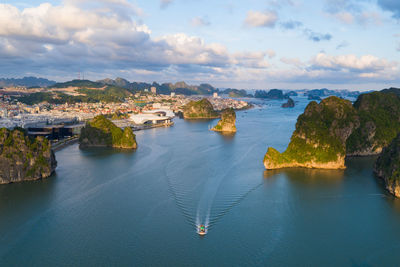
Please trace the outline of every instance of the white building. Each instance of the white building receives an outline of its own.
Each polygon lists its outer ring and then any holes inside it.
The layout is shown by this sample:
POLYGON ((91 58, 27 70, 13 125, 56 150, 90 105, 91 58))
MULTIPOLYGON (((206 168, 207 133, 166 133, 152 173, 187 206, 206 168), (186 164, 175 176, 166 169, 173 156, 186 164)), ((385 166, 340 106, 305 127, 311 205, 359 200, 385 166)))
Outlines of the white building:
POLYGON ((144 110, 142 114, 132 114, 129 119, 130 120, 136 124, 140 125, 147 124, 170 124, 172 119, 175 115, 174 114, 171 110, 166 110, 158 109, 160 110, 145 111, 144 110))

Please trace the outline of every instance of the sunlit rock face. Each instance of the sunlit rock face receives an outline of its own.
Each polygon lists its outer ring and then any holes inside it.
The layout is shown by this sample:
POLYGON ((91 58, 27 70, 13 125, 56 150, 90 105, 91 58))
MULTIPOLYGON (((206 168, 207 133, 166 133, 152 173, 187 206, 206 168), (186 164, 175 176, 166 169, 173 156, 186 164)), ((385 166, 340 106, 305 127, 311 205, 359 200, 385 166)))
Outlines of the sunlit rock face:
POLYGON ((237 131, 235 123, 236 123, 236 116, 235 112, 232 108, 228 108, 228 109, 223 110, 221 114, 221 119, 218 123, 214 128, 212 128, 213 131, 224 132, 229 132, 233 133, 237 131))
POLYGON ((296 128, 291 138, 288 148, 282 153, 273 148, 269 148, 264 158, 264 165, 266 169, 275 169, 291 167, 319 168, 328 169, 338 169, 345 168, 346 145, 346 141, 355 128, 359 126, 358 118, 357 114, 350 101, 342 99, 333 96, 325 99, 320 103, 310 102, 306 108, 304 113, 298 117, 296 128))

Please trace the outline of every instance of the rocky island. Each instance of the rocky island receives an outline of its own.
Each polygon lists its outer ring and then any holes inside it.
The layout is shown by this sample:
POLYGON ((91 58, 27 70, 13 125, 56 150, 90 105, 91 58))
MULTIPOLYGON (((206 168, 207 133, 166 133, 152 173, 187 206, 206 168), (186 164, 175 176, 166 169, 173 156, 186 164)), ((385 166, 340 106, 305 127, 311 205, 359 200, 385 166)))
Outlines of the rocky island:
POLYGON ((210 130, 221 132, 234 133, 236 132, 236 128, 235 124, 236 120, 236 116, 235 112, 232 108, 228 108, 228 109, 223 110, 221 114, 221 118, 217 125, 210 130))
POLYGON ((375 163, 374 171, 376 175, 380 178, 382 178, 385 184, 386 189, 392 194, 397 197, 400 197, 400 133, 390 144, 388 147, 385 147, 375 163))
POLYGON ((295 107, 295 103, 292 98, 289 97, 288 101, 287 102, 282 104, 282 108, 291 108, 295 107))
POLYGON ((347 141, 347 154, 351 156, 357 156, 376 155, 380 153, 384 147, 388 146, 400 131, 400 89, 391 88, 390 90, 384 90, 360 95, 354 104, 354 106, 358 113, 361 126, 354 131, 347 141))
POLYGON ((205 98, 202 99, 198 101, 191 101, 187 104, 184 107, 183 111, 183 115, 184 119, 211 119, 218 118, 219 114, 215 111, 211 103, 205 98))
POLYGON ((380 153, 400 131, 400 89, 391 88, 390 90, 384 90, 360 95, 353 106, 350 101, 333 96, 326 98, 318 104, 314 101, 309 103, 303 114, 299 116, 296 126, 287 150, 281 154, 273 148, 269 148, 264 158, 264 164, 267 169, 273 169, 289 167, 328 168, 332 169, 345 168, 344 162, 345 156, 356 156, 375 155, 380 153))
POLYGON ((290 96, 283 94, 283 91, 279 89, 272 89, 268 91, 268 92, 264 90, 257 90, 255 93, 255 98, 261 98, 265 99, 278 100, 286 99, 290 96))
POLYGON ((32 138, 28 137, 23 129, 19 129, 9 130, 3 127, 0 131, 0 184, 4 184, 23 181, 43 179, 49 177, 55 170, 57 163, 49 141, 43 137, 32 138))
POLYGON ((137 145, 135 135, 130 127, 127 127, 123 130, 102 115, 98 115, 93 120, 88 122, 82 130, 79 140, 79 148, 100 147, 109 147, 127 149, 133 149, 137 148, 137 145))
POLYGON ((327 169, 334 169, 345 168, 344 161, 346 153, 346 140, 353 130, 357 125, 357 114, 350 101, 341 99, 337 97, 330 97, 325 99, 319 104, 313 101, 306 108, 304 113, 299 116, 296 125, 296 129, 293 134, 287 150, 282 153, 273 148, 269 148, 264 158, 264 164, 266 169, 274 169, 290 167, 322 168, 327 169))

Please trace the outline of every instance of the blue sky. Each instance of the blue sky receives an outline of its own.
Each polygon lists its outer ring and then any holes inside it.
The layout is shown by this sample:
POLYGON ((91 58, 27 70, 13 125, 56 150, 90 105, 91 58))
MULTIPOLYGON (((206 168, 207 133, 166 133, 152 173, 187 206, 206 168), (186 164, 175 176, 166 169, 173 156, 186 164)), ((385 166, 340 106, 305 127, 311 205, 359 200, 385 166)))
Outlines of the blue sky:
POLYGON ((355 90, 380 89, 391 86, 400 86, 400 1, 394 0, 270 0, 258 1, 222 0, 218 1, 202 0, 151 0, 147 1, 131 0, 70 0, 56 1, 22 0, 16 1, 0 0, 0 77, 40 76, 61 81, 76 78, 78 72, 84 72, 86 78, 95 79, 122 77, 132 81, 174 82, 183 80, 195 84, 207 82, 219 87, 229 87, 253 89, 285 88, 292 89, 329 87, 333 89, 344 88, 355 90))

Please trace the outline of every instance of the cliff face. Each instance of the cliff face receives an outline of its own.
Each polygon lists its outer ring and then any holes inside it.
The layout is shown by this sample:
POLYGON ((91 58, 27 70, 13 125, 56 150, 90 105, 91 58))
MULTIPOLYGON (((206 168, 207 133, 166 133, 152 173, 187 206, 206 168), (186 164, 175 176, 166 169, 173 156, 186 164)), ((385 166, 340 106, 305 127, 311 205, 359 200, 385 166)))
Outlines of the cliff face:
POLYGON ((127 127, 123 130, 122 130, 109 120, 100 115, 95 117, 92 121, 88 122, 84 128, 82 129, 80 139, 79 137, 80 148, 97 147, 110 147, 128 149, 133 149, 137 148, 136 140, 131 128, 127 127))
POLYGON ((303 114, 299 116, 295 131, 287 150, 282 154, 274 149, 269 148, 263 163, 267 169, 288 167, 343 168, 345 156, 362 156, 379 154, 396 136, 400 131, 400 89, 393 88, 360 95, 352 107, 349 101, 339 99, 335 97, 326 98, 319 105, 314 102, 310 103, 303 114))
POLYGON ((360 127, 354 131, 347 141, 347 154, 361 156, 378 154, 382 151, 383 147, 387 146, 396 136, 400 131, 400 99, 396 92, 400 93, 400 89, 392 89, 360 95, 354 105, 360 117, 360 127))
POLYGON ((54 172, 57 165, 57 162, 48 140, 42 137, 38 137, 34 139, 29 138, 22 130, 17 129, 12 131, 2 128, 0 131, 0 184, 4 184, 8 183, 42 179, 49 177, 54 172))
POLYGON ((378 177, 382 178, 385 184, 386 189, 392 194, 396 196, 396 197, 400 197, 400 133, 389 145, 388 147, 384 148, 381 154, 378 158, 375 164, 374 171, 378 177))
POLYGON ((236 132, 236 128, 235 124, 236 120, 236 116, 235 112, 232 108, 228 108, 228 109, 223 110, 221 115, 221 119, 218 123, 214 128, 212 128, 213 131, 224 132, 236 132))
POLYGON ((206 98, 203 99, 199 101, 190 101, 189 103, 184 106, 183 117, 186 119, 208 119, 217 118, 219 117, 218 113, 214 110, 212 105, 206 98))
POLYGON ((272 148, 269 148, 264 158, 264 164, 266 169, 275 169, 289 167, 295 167, 318 168, 332 169, 345 168, 344 161, 346 154, 346 141, 355 128, 359 126, 358 116, 350 101, 341 99, 336 97, 328 97, 319 104, 312 102, 307 106, 304 113, 300 115, 296 124, 296 129, 293 134, 287 150, 281 153, 272 148))

